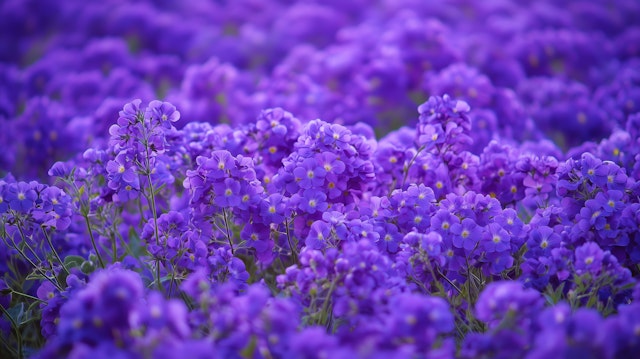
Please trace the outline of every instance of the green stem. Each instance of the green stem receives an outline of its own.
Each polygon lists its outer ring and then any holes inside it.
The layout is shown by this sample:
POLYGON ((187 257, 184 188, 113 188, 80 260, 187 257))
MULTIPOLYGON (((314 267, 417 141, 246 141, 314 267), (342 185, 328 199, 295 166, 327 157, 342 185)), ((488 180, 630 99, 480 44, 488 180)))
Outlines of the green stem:
POLYGON ((234 249, 233 245, 227 217, 226 209, 223 209, 223 217, 226 233, 227 239, 229 244, 231 248, 232 255, 234 255, 234 249))
POLYGON ((148 203, 151 210, 154 222, 154 232, 156 240, 156 245, 159 245, 159 236, 157 222, 157 213, 155 197, 155 189, 154 191, 151 175, 152 171, 151 166, 151 154, 149 142, 150 135, 154 129, 152 128, 147 129, 147 123, 145 123, 143 116, 140 116, 139 121, 141 121, 143 130, 143 139, 141 142, 145 149, 144 163, 143 170, 144 173, 148 182, 149 190, 149 195, 147 198, 148 203))
POLYGON ((425 149, 425 145, 424 145, 420 147, 419 148, 416 153, 412 158, 407 165, 403 170, 404 174, 401 189, 404 189, 405 184, 408 177, 409 170, 416 160, 419 154, 425 149))
POLYGON ((164 287, 163 287, 160 275, 160 267, 161 263, 159 258, 155 260, 156 264, 156 278, 158 289, 159 291, 164 292, 164 287))
POLYGON ((18 324, 4 307, 4 306, 0 305, 0 308, 3 313, 9 320, 10 321, 15 332, 18 344, 18 357, 21 359, 24 357, 23 354, 23 348, 22 337, 19 328, 18 324))
MULTIPOLYGON (((108 232, 109 232, 109 239, 111 240, 112 258, 112 262, 116 262, 118 260, 117 255, 117 240, 116 236, 117 230, 117 226, 116 221, 111 221, 111 226, 108 232)), ((117 209, 116 210, 116 218, 120 218, 122 211, 117 209)))
POLYGON ((13 290, 11 290, 11 294, 14 294, 27 298, 43 303, 45 303, 46 302, 36 297, 20 292, 13 290))
POLYGON ((87 214, 83 214, 83 215, 88 232, 90 237, 91 243, 98 259, 101 267, 105 269, 105 264, 99 251, 94 237, 93 234, 90 222, 87 214))
POLYGON ((63 270, 68 274, 70 274, 69 270, 66 267, 63 260, 61 258, 53 245, 52 241, 45 228, 41 226, 41 229, 46 239, 48 244, 57 260, 59 261, 61 265, 63 270))
POLYGON ((461 294, 463 292, 450 280, 438 269, 438 274, 454 288, 458 293, 459 294, 461 294))
POLYGON ((285 218, 285 228, 287 239, 288 244, 289 244, 292 256, 294 263, 298 263, 297 254, 297 247, 294 247, 292 243, 290 230, 289 225, 289 220, 285 218))
POLYGON ((30 246, 25 235, 21 224, 19 222, 15 224, 20 234, 22 241, 22 242, 29 250, 34 257, 40 262, 44 262, 37 254, 34 249, 30 246))
POLYGON ((117 260, 117 248, 115 236, 114 236, 112 232, 109 237, 111 241, 112 245, 112 262, 116 262, 117 260))
POLYGON ((49 281, 62 293, 63 289, 58 282, 47 275, 39 266, 35 264, 17 244, 11 236, 11 241, 13 245, 10 245, 4 236, 3 239, 7 245, 7 246, 12 247, 17 250, 20 255, 37 271, 45 278, 49 281))
POLYGON ((176 259, 181 257, 182 254, 179 253, 171 262, 170 260, 170 265, 173 270, 171 274, 171 279, 169 289, 166 296, 170 297, 174 287, 175 284, 177 289, 178 288, 177 283, 178 285, 178 281, 176 280, 175 263, 176 259))
POLYGON ((0 336, 0 342, 7 350, 11 352, 12 357, 18 358, 19 356, 17 351, 13 348, 10 345, 5 339, 4 337, 0 336))
MULTIPOLYGON (((149 205, 152 213, 154 224, 154 233, 156 241, 156 245, 159 245, 159 233, 157 223, 157 212, 155 198, 155 193, 151 179, 151 172, 149 168, 145 170, 149 186, 150 195, 148 198, 149 205)), ((148 158, 147 163, 148 165, 148 158)))
POLYGON ((331 296, 335 288, 336 279, 332 281, 328 292, 324 302, 322 306, 322 311, 321 309, 320 317, 317 324, 321 325, 325 325, 328 317, 327 314, 331 300, 331 296))

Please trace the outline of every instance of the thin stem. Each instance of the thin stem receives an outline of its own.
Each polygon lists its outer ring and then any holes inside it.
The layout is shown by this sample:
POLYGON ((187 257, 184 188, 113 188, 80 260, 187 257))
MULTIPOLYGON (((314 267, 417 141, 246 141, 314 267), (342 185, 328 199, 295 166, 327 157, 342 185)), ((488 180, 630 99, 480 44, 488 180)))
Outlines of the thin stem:
POLYGON ((111 232, 109 237, 111 241, 112 245, 112 262, 116 262, 117 260, 117 248, 115 234, 114 236, 111 232))
POLYGON ((174 283, 176 282, 175 277, 176 277, 175 273, 176 272, 172 273, 170 283, 169 290, 168 288, 167 295, 169 297, 171 297, 171 292, 173 291, 174 283))
POLYGON ((10 314, 4 307, 5 306, 0 305, 0 308, 4 315, 8 318, 12 325, 12 327, 15 331, 16 336, 18 343, 18 357, 22 359, 24 357, 23 354, 23 348, 22 337, 19 328, 18 324, 10 314))
POLYGON ((164 292, 164 287, 163 287, 160 275, 160 271, 161 269, 160 267, 161 263, 160 259, 157 259, 155 260, 156 264, 156 278, 158 289, 159 290, 162 292, 164 292))
POLYGON ((289 227, 289 223, 288 219, 285 219, 285 228, 287 239, 288 244, 290 248, 292 254, 292 258, 294 262, 294 263, 298 263, 297 254, 297 247, 294 247, 292 243, 290 231, 289 227))
MULTIPOLYGON (((429 259, 428 253, 426 263, 432 277, 432 281, 436 286, 443 296, 447 295, 446 294, 446 290, 445 292, 443 285, 437 280, 437 276, 429 259)), ((425 294, 430 294, 428 293, 427 293, 425 294)))
POLYGON ((25 235, 22 227, 20 222, 18 221, 16 224, 22 240, 22 242, 29 250, 34 257, 40 262, 44 262, 37 254, 34 249, 30 246, 25 235))
POLYGON ((336 280, 332 281, 328 292, 324 302, 322 308, 320 315, 320 317, 317 324, 322 325, 327 323, 324 323, 327 318, 327 311, 328 311, 331 300, 331 295, 332 295, 335 288, 336 280))
MULTIPOLYGON (((111 242, 112 256, 112 262, 116 262, 117 260, 117 237, 116 239, 117 227, 116 220, 112 220, 111 222, 111 226, 109 229, 109 238, 111 242)), ((122 210, 120 209, 116 209, 116 213, 115 214, 116 218, 119 218, 122 212, 122 210)))
POLYGON ((460 294, 463 292, 450 280, 439 270, 441 269, 437 269, 438 274, 446 281, 460 294))
POLYGON ((0 335, 0 343, 2 343, 5 348, 11 352, 13 358, 14 357, 16 358, 20 356, 18 356, 18 352, 13 348, 12 348, 2 335, 1 337, 0 335))
POLYGON ((223 209, 223 217, 226 233, 227 238, 229 245, 230 245, 232 254, 234 254, 234 249, 233 245, 227 217, 226 209, 223 209))
POLYGON ((11 241, 13 245, 10 245, 7 241, 5 237, 2 238, 8 246, 13 248, 17 250, 22 257, 37 271, 45 278, 53 284, 62 293, 63 289, 56 280, 54 280, 45 273, 39 266, 35 264, 17 244, 11 236, 11 241))
POLYGON ((83 216, 85 220, 86 226, 89 233, 90 238, 93 248, 96 253, 96 255, 102 268, 105 268, 105 264, 99 251, 92 231, 90 222, 87 214, 83 214, 83 216))
POLYGON ((61 258, 53 245, 52 241, 45 228, 41 227, 43 233, 54 255, 61 265, 63 270, 68 274, 70 274, 69 270, 66 267, 63 260, 61 258))
MULTIPOLYGON (((155 197, 155 189, 154 191, 151 175, 151 166, 148 139, 145 137, 144 143, 146 154, 145 158, 144 173, 148 182, 149 196, 145 196, 151 210, 154 226, 154 232, 156 244, 158 246, 160 245, 158 225, 158 220, 155 197)), ((161 263, 158 258, 156 261, 156 268, 155 272, 158 289, 162 292, 164 290, 160 276, 160 267, 161 263)))
MULTIPOLYGON (((157 222, 157 212, 155 200, 155 195, 151 178, 151 172, 149 168, 145 170, 147 178, 149 183, 149 187, 150 195, 148 199, 149 205, 152 212, 154 223, 154 233, 156 241, 156 245, 159 245, 159 234, 157 222)), ((148 158, 146 161, 148 165, 148 158)))
POLYGON ((43 303, 45 303, 46 302, 36 297, 20 292, 16 291, 12 289, 11 292, 13 294, 14 294, 27 298, 43 303))
POLYGON ((467 310, 467 317, 473 316, 471 308, 474 307, 474 303, 471 296, 472 286, 471 270, 469 266, 469 263, 468 258, 465 254, 465 260, 467 275, 467 299, 468 303, 467 310))
POLYGON ((406 183, 407 177, 408 179, 409 170, 413 164, 416 160, 418 156, 426 147, 427 146, 423 145, 421 146, 420 146, 416 153, 411 159, 407 165, 403 170, 404 174, 401 189, 404 189, 404 187, 406 183))
MULTIPOLYGON (((140 218, 139 222, 139 226, 142 227, 144 226, 144 222, 145 220, 143 215, 141 214, 144 213, 144 212, 142 204, 142 196, 138 196, 138 200, 136 201, 138 205, 138 210, 141 215, 140 218)), ((149 200, 147 196, 143 194, 144 196, 147 201, 149 202, 149 200)))
POLYGON ((139 119, 142 125, 143 133, 143 138, 141 142, 145 149, 144 164, 143 170, 145 175, 148 182, 149 190, 150 194, 147 198, 152 214, 154 222, 154 232, 156 240, 156 245, 159 245, 159 236, 157 222, 157 213, 155 197, 155 193, 151 177, 152 170, 151 169, 151 156, 149 140, 150 139, 150 135, 154 128, 147 129, 147 123, 145 123, 144 116, 140 116, 139 119))

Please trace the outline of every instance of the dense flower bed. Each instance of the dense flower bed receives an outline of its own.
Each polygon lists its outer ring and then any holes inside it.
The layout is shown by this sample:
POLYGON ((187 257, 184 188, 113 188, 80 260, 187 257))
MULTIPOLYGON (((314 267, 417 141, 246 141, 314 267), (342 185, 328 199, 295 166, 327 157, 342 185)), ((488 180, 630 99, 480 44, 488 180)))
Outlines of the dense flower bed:
POLYGON ((0 357, 81 358, 629 358, 640 351, 640 27, 640 3, 635 0, 549 1, 306 0, 161 1, 7 0, 0 3, 0 310, 0 357))

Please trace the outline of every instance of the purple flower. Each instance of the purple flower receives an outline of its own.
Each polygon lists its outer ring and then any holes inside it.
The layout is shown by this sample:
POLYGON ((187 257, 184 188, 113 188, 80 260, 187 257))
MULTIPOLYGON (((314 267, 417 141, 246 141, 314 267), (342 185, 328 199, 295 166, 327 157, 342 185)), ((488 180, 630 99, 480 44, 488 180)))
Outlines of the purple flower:
POLYGON ((627 184, 628 178, 624 170, 614 163, 609 161, 605 161, 595 168, 595 172, 592 181, 597 185, 603 189, 606 184, 606 188, 610 190, 624 190, 627 184))
POLYGON ((65 178, 69 176, 72 172, 73 169, 71 168, 69 164, 65 162, 58 161, 53 164, 53 166, 48 170, 48 175, 54 177, 65 178))
POLYGON ((640 340, 637 335, 640 324, 640 306, 637 302, 627 305, 621 305, 618 309, 618 314, 608 317, 606 321, 606 327, 605 331, 609 333, 616 333, 612 336, 614 340, 615 353, 614 357, 619 358, 633 357, 640 349, 640 340))
POLYGON ((177 339, 187 339, 191 333, 191 330, 188 323, 187 313, 187 309, 183 302, 176 300, 166 300, 159 292, 152 292, 149 295, 139 315, 139 319, 140 323, 135 324, 144 324, 148 335, 154 332, 165 332, 164 335, 171 334, 171 336, 177 339))
POLYGON ((589 180, 593 183, 597 182, 596 181, 596 172, 602 164, 602 161, 589 153, 583 153, 581 160, 581 172, 583 177, 589 180))
POLYGON ((267 197, 260 202, 260 215, 265 224, 271 224, 269 223, 279 224, 284 221, 287 210, 287 203, 286 198, 281 195, 276 193, 277 194, 272 194, 267 197))
POLYGON ((590 273, 595 276, 599 274, 602 269, 602 264, 604 256, 604 253, 600 247, 594 242, 588 242, 575 249, 575 261, 574 265, 577 274, 590 273))
POLYGON ((241 187, 240 182, 235 179, 231 178, 225 178, 224 183, 216 183, 214 186, 215 198, 215 202, 217 206, 224 207, 235 207, 239 205, 241 201, 241 197, 240 190, 241 187))
POLYGON ((580 230, 584 232, 588 232, 593 226, 596 230, 600 230, 604 228, 606 223, 606 217, 602 209, 601 205, 598 201, 594 200, 589 200, 585 202, 585 207, 581 208, 579 215, 575 218, 579 220, 578 221, 577 226, 572 229, 573 232, 580 230))
POLYGON ((129 342, 129 332, 132 328, 134 316, 140 307, 143 293, 143 284, 137 273, 113 267, 95 273, 88 285, 73 296, 60 310, 60 321, 58 327, 58 339, 49 343, 53 346, 60 345, 59 350, 65 350, 67 346, 71 346, 109 342, 114 342, 116 338, 129 342))
POLYGON ((38 209, 34 211, 33 216, 41 225, 51 227, 60 230, 64 230, 70 225, 73 212, 71 201, 71 197, 59 188, 54 186, 46 187, 41 193, 40 198, 42 202, 38 209))
POLYGON ((304 328, 301 332, 296 334, 291 340, 291 345, 292 357, 299 358, 314 358, 329 357, 332 352, 338 348, 338 340, 335 336, 328 334, 324 328, 315 326, 313 327, 304 328))
POLYGON ((605 326, 604 320, 595 310, 584 308, 579 308, 572 314, 567 304, 561 303, 542 312, 539 317, 540 332, 535 337, 535 341, 527 357, 532 359, 543 358, 559 354, 563 357, 587 357, 610 358, 615 348, 612 339, 612 335, 602 330, 605 326))
POLYGON ((9 203, 7 200, 7 191, 9 186, 10 185, 3 180, 0 180, 0 214, 6 212, 9 207, 9 203))
POLYGON ((464 146, 469 145, 472 141, 468 134, 471 127, 471 123, 469 118, 466 113, 471 109, 466 102, 452 99, 447 94, 441 97, 437 96, 432 96, 424 103, 417 108, 420 115, 417 134, 417 145, 424 146, 429 149, 437 145, 442 145, 442 147, 450 146, 460 150, 464 146))
POLYGON ((431 219, 431 226, 432 230, 443 234, 447 234, 451 232, 453 225, 460 223, 460 219, 456 216, 452 214, 448 211, 441 208, 431 219))
POLYGON ((141 113, 140 106, 143 100, 136 99, 128 103, 127 103, 119 113, 118 124, 119 126, 124 127, 134 124, 140 121, 140 117, 141 113))
POLYGON ((326 210, 329 207, 326 201, 327 197, 324 193, 314 189, 306 189, 300 197, 298 207, 309 214, 313 214, 319 211, 321 212, 326 210))
POLYGON ((177 111, 175 106, 167 102, 157 101, 159 100, 155 100, 150 102, 147 108, 146 107, 145 117, 150 120, 152 124, 157 124, 166 129, 170 129, 172 125, 172 122, 177 122, 180 118, 180 112, 177 111))
POLYGON ((436 200, 434 192, 432 188, 428 187, 421 183, 417 185, 412 184, 407 188, 406 193, 408 205, 412 205, 420 209, 425 209, 431 207, 436 200))
POLYGON ((153 219, 148 220, 144 226, 140 236, 147 244, 149 252, 158 258, 167 259, 172 259, 183 249, 182 247, 186 244, 183 237, 188 228, 187 223, 182 213, 174 211, 161 214, 155 222, 153 219), (158 242, 157 244, 155 235, 156 229, 155 224, 157 222, 158 242))
POLYGON ((9 207, 13 210, 24 213, 32 209, 38 196, 32 183, 20 182, 11 184, 6 187, 2 202, 7 202, 9 207))
POLYGON ((614 190, 610 190, 605 193, 600 192, 596 195, 595 199, 602 208, 606 214, 611 214, 616 212, 620 212, 625 206, 623 199, 624 194, 622 191, 614 190))
POLYGON ((495 276, 499 275, 506 270, 511 268, 514 263, 514 259, 509 253, 501 252, 492 252, 487 254, 483 261, 487 262, 490 264, 489 268, 483 267, 484 272, 495 276))
POLYGON ((480 241, 482 234, 482 229, 478 226, 474 220, 469 218, 465 218, 459 223, 454 223, 451 227, 451 233, 454 235, 452 241, 453 245, 458 248, 463 248, 468 251, 473 250, 480 241))
POLYGON ((436 145, 444 143, 446 140, 445 133, 443 129, 441 124, 428 124, 420 128, 420 134, 417 140, 417 144, 421 146, 425 146, 425 150, 429 150, 435 147, 436 145))
POLYGON ((309 233, 305 241, 306 246, 311 249, 325 249, 332 239, 331 228, 329 224, 324 221, 320 220, 313 223, 310 228, 309 233))
MULTIPOLYGON (((509 320, 509 316, 514 316, 519 319, 513 325, 532 319, 542 309, 544 302, 539 292, 533 289, 525 289, 521 283, 514 281, 500 281, 491 283, 483 290, 478 299, 475 309, 477 318, 489 324, 491 328, 497 327, 501 322, 509 320)), ((525 330, 528 328, 521 328, 525 330)))
POLYGON ((292 117, 291 113, 285 111, 281 108, 272 108, 274 109, 263 110, 260 115, 256 123, 256 126, 258 130, 265 132, 271 130, 275 135, 282 136, 286 135, 288 130, 286 125, 281 122, 287 122, 282 120, 286 120, 290 117, 292 117))
POLYGON ((553 231, 553 229, 547 226, 537 226, 532 230, 527 243, 528 250, 526 254, 527 257, 531 257, 548 256, 551 250, 558 247, 560 245, 561 239, 559 235, 553 231))
POLYGON ((215 151, 211 152, 210 158, 204 159, 199 163, 203 168, 207 170, 207 177, 212 179, 216 179, 226 177, 228 172, 236 169, 236 167, 234 159, 230 152, 223 150, 215 151))
POLYGON ((127 151, 122 151, 116 156, 115 160, 111 160, 106 164, 106 168, 108 175, 108 184, 109 188, 115 190, 114 200, 124 202, 137 197, 137 193, 140 189, 139 177, 136 168, 133 164, 129 154, 127 151))
POLYGON ((306 158, 300 165, 294 169, 293 173, 295 177, 295 180, 301 188, 305 189, 316 188, 322 185, 327 172, 324 168, 320 166, 314 158, 306 158))
POLYGON ((322 143, 333 148, 340 149, 344 149, 351 141, 351 132, 343 126, 338 124, 332 124, 327 126, 323 126, 324 132, 322 138, 322 143))
MULTIPOLYGON (((423 352, 431 350, 440 336, 446 335, 454 330, 454 318, 446 301, 441 298, 425 296, 412 293, 401 293, 391 298, 389 304, 390 313, 386 319, 385 328, 386 341, 393 342, 401 338, 405 340, 410 338, 412 343, 417 346, 419 352, 423 352)), ((454 355, 450 351, 449 355, 454 355)))
POLYGON ((317 164, 325 170, 327 174, 333 174, 338 175, 343 173, 345 169, 345 165, 343 161, 341 161, 337 155, 333 153, 329 152, 322 152, 317 159, 317 164))
POLYGON ((273 246, 273 242, 270 237, 270 230, 269 226, 263 224, 253 223, 246 223, 239 236, 244 240, 247 241, 248 246, 255 249, 259 253, 264 253, 271 250, 273 246))
POLYGON ((400 243, 401 243, 403 237, 398 228, 395 224, 389 223, 385 223, 382 227, 377 229, 380 234, 380 239, 377 243, 382 250, 385 250, 389 253, 393 254, 398 252, 400 243))
POLYGON ((487 226, 487 230, 484 235, 481 241, 482 248, 489 253, 494 252, 502 252, 508 250, 510 247, 510 241, 511 237, 499 224, 495 223, 491 223, 487 226))

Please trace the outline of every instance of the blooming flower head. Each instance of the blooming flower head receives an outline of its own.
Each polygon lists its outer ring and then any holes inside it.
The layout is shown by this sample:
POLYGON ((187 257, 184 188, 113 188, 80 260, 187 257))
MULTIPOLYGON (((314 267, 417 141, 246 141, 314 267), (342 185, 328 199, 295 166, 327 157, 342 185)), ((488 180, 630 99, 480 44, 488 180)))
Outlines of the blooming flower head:
POLYGON ((476 312, 477 318, 488 323, 492 327, 499 325, 501 321, 506 320, 509 315, 526 320, 532 315, 542 309, 543 303, 541 295, 535 289, 524 289, 521 283, 513 281, 502 281, 489 284, 481 294, 476 305, 476 312))
POLYGON ((3 197, 3 201, 8 203, 9 208, 18 212, 26 212, 32 209, 38 196, 35 190, 34 183, 21 182, 10 184, 6 187, 4 196, 3 197))
POLYGON ((326 201, 327 197, 324 193, 318 190, 310 189, 306 189, 303 194, 299 199, 299 208, 304 211, 310 214, 314 214, 318 211, 322 212, 328 208, 328 205, 326 201))
POLYGON ((172 124, 180 119, 180 112, 177 111, 175 106, 167 102, 157 101, 159 100, 151 101, 146 109, 145 117, 149 119, 152 123, 156 123, 160 126, 167 129, 171 128, 172 124))

